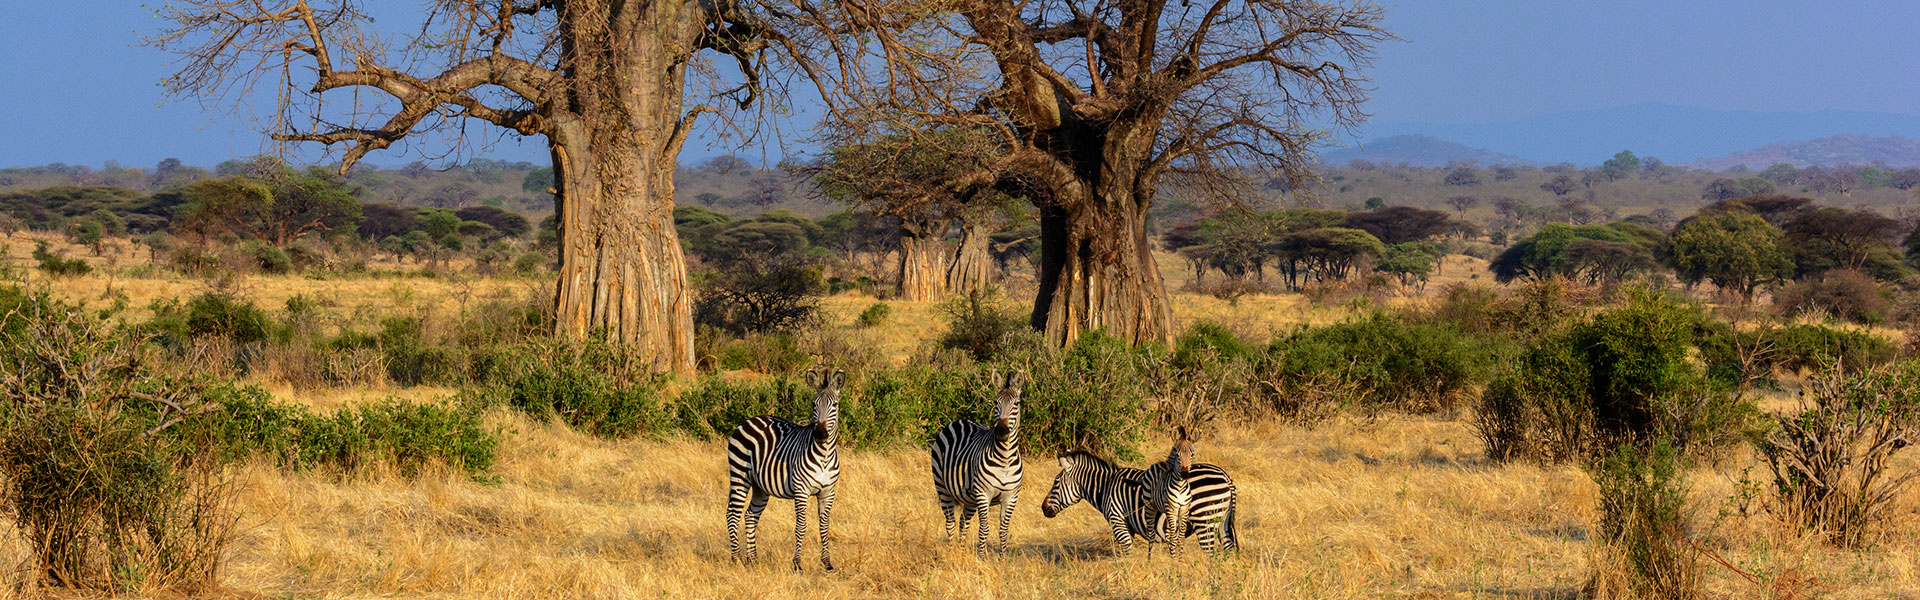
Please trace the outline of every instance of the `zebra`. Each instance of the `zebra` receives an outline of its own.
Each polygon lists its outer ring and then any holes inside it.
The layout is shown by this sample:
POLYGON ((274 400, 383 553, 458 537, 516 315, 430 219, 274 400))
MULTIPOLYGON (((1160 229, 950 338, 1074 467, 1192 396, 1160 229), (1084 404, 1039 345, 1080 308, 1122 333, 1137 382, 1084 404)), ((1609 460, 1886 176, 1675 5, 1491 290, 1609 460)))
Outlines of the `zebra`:
POLYGON ((756 532, 758 520, 770 497, 794 500, 796 519, 793 570, 801 571, 801 557, 807 532, 807 510, 809 497, 818 497, 821 561, 826 571, 831 571, 829 523, 840 466, 837 451, 839 394, 845 379, 844 371, 809 370, 806 377, 814 392, 812 425, 803 426, 772 416, 756 416, 743 423, 728 437, 729 489, 727 517, 729 547, 735 561, 750 562, 757 560, 756 532), (744 512, 745 557, 740 545, 741 520, 744 512))
POLYGON ((1157 486, 1145 470, 1116 466, 1090 453, 1078 451, 1060 456, 1061 468, 1042 507, 1043 515, 1051 519, 1068 507, 1084 499, 1107 519, 1122 556, 1131 555, 1133 537, 1147 541, 1149 555, 1153 543, 1168 543, 1170 552, 1177 556, 1179 551, 1177 537, 1169 534, 1175 530, 1175 516, 1185 509, 1184 485, 1157 486), (1159 510, 1154 509, 1155 502, 1166 508, 1159 510))
POLYGON ((953 421, 937 433, 931 444, 931 467, 935 490, 945 518, 945 529, 949 542, 956 539, 956 507, 959 513, 958 534, 963 537, 968 523, 977 515, 979 519, 976 554, 986 554, 990 527, 987 520, 991 505, 1001 505, 999 548, 1004 553, 1009 543, 1010 527, 1022 480, 1023 468, 1018 442, 1021 392, 1026 377, 1024 372, 1014 372, 1001 379, 996 372, 989 377, 998 387, 992 427, 965 420, 953 421))
POLYGON ((1132 537, 1140 537, 1149 543, 1165 543, 1173 556, 1179 556, 1184 538, 1200 532, 1203 549, 1210 553, 1238 550, 1233 504, 1235 488, 1223 469, 1215 465, 1191 462, 1191 442, 1183 430, 1168 459, 1143 470, 1116 466, 1087 452, 1073 452, 1059 458, 1062 467, 1041 510, 1048 519, 1084 498, 1107 518, 1123 556, 1130 554, 1132 537))

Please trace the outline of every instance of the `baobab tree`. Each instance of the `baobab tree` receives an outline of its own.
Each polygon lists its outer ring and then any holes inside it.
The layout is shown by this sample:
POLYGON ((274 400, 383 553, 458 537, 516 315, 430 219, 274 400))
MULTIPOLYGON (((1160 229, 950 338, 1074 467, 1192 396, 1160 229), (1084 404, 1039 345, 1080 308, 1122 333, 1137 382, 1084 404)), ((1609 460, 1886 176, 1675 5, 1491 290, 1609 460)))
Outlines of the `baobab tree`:
POLYGON ((1295 182, 1309 175, 1311 154, 1329 132, 1311 122, 1344 128, 1361 122, 1374 46, 1393 37, 1381 28, 1382 11, 1371 3, 1276 0, 1037 2, 1010 0, 960 0, 939 5, 940 13, 909 21, 882 0, 844 0, 848 21, 874 27, 865 43, 842 42, 842 54, 859 54, 839 83, 854 92, 836 96, 832 117, 847 131, 935 131, 955 127, 979 128, 995 134, 1004 150, 995 184, 1008 194, 1033 201, 1041 228, 1042 257, 1032 324, 1060 345, 1096 328, 1134 342, 1169 340, 1171 333, 1169 301, 1146 234, 1146 218, 1162 180, 1174 175, 1219 190, 1258 189, 1246 175, 1275 172, 1295 182))
POLYGON ((683 372, 693 369, 691 301, 681 248, 672 223, 673 173, 681 147, 701 114, 729 115, 762 95, 760 72, 786 64, 780 52, 764 49, 754 10, 735 3, 680 0, 632 3, 609 0, 437 0, 405 30, 415 36, 392 44, 355 0, 172 0, 158 11, 172 25, 151 42, 180 56, 179 71, 164 81, 170 93, 214 103, 245 103, 250 92, 272 93, 279 101, 267 125, 274 141, 315 143, 339 150, 342 172, 370 153, 434 134, 461 135, 475 121, 519 135, 544 137, 551 152, 561 243, 555 326, 558 334, 580 336, 597 330, 650 356, 657 369, 683 372), (711 58, 738 65, 743 74, 721 76, 711 58))

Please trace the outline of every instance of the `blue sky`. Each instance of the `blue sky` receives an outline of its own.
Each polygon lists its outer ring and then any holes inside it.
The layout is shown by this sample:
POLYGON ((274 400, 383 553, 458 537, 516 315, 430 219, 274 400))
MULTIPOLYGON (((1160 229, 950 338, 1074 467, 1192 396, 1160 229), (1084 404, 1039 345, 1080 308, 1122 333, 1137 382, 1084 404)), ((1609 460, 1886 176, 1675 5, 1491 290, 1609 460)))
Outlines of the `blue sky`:
MULTIPOLYGON (((1819 3, 1783 0, 1651 1, 1398 0, 1386 2, 1389 28, 1406 40, 1385 45, 1373 73, 1377 92, 1368 107, 1376 123, 1492 123, 1555 113, 1653 102, 1692 107, 1767 112, 1846 110, 1920 115, 1920 38, 1910 31, 1920 20, 1920 2, 1885 0, 1834 0, 1819 3)), ((266 146, 256 123, 205 109, 196 102, 167 100, 158 85, 172 58, 137 42, 162 25, 141 2, 118 0, 62 2, 8 0, 9 18, 0 22, 0 167, 50 163, 151 165, 171 155, 201 166, 262 151, 266 146)), ((487 154, 498 158, 545 161, 543 144, 508 140, 487 154)), ((685 160, 697 160, 728 149, 699 141, 689 142, 685 160)), ((396 165, 418 158, 418 154, 388 150, 367 160, 396 165)), ((779 150, 748 149, 742 154, 778 158, 779 150)))

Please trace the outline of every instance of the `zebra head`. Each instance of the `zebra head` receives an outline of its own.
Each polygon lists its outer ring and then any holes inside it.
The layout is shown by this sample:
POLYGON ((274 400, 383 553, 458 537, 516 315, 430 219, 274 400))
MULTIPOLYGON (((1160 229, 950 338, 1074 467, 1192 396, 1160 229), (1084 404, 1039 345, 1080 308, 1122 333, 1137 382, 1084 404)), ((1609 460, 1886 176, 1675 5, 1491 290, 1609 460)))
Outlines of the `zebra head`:
POLYGON ((996 436, 1002 439, 1010 438, 1017 433, 1019 424, 1022 389, 1026 379, 1025 371, 1016 371, 1000 381, 999 390, 995 403, 994 426, 996 436))
MULTIPOLYGON (((1193 465, 1193 455, 1192 440, 1184 426, 1178 428, 1175 442, 1166 460, 1149 468, 1150 479, 1155 487, 1152 491, 1155 495, 1152 502, 1161 511, 1163 520, 1160 524, 1172 541, 1184 537, 1191 503, 1191 493, 1187 477, 1193 465)), ((1177 556, 1179 551, 1177 540, 1169 549, 1177 556)))
POLYGON ((1095 484, 1094 480, 1104 469, 1106 463, 1100 459, 1084 452, 1073 452, 1060 457, 1059 461, 1062 468, 1055 478, 1049 493, 1041 507, 1044 516, 1051 519, 1067 507, 1084 499, 1089 489, 1095 484))
POLYGON ((824 440, 836 438, 838 419, 838 400, 840 391, 846 376, 845 371, 818 369, 808 371, 806 375, 808 383, 815 391, 813 412, 814 424, 820 426, 815 429, 816 438, 824 440))

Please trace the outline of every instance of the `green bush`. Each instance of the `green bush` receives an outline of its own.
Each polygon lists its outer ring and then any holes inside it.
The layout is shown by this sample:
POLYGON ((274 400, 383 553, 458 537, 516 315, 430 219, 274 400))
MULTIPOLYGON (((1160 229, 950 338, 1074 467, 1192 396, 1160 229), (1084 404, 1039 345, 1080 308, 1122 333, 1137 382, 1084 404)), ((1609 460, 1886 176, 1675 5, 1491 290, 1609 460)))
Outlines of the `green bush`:
POLYGON ((1696 308, 1644 291, 1632 292, 1626 304, 1574 325, 1568 331, 1545 338, 1519 357, 1511 371, 1489 384, 1483 393, 1475 424, 1488 449, 1489 456, 1497 460, 1528 457, 1551 461, 1569 460, 1608 450, 1618 445, 1668 437, 1682 450, 1712 452, 1739 437, 1755 409, 1710 383, 1703 370, 1690 359, 1703 314, 1696 308))
POLYGON ((294 266, 292 258, 282 249, 260 240, 247 240, 236 249, 263 272, 273 274, 283 274, 292 272, 294 266))
POLYGON ((532 364, 503 388, 506 402, 512 407, 543 422, 557 419, 577 430, 608 439, 663 433, 671 424, 671 415, 651 380, 622 375, 632 372, 635 359, 620 345, 594 339, 577 348, 563 341, 535 347, 532 364))
POLYGON ((862 311, 857 318, 857 323, 863 327, 874 327, 885 323, 891 314, 892 307, 884 301, 874 303, 862 311))
POLYGON ((1666 599, 1689 599, 1701 597, 1700 585, 1703 573, 1695 548, 1687 538, 1687 489, 1681 453, 1663 439, 1647 447, 1621 443, 1587 469, 1599 489, 1600 525, 1590 566, 1590 592, 1597 597, 1624 597, 1666 599))
POLYGON ((382 321, 382 332, 377 336, 390 381, 402 386, 412 386, 462 383, 463 375, 460 358, 453 349, 429 344, 423 337, 422 323, 418 317, 390 317, 382 321))
POLYGON ((478 411, 407 402, 395 399, 346 408, 327 415, 318 415, 303 406, 278 402, 258 387, 231 386, 215 390, 208 397, 220 403, 223 409, 172 431, 171 435, 191 445, 213 449, 224 462, 258 455, 294 469, 326 468, 344 472, 379 463, 391 465, 410 477, 430 465, 439 464, 475 473, 487 470, 496 458, 497 435, 482 425, 478 411))
POLYGON ((912 366, 877 371, 866 378, 851 402, 843 398, 841 410, 845 426, 841 438, 854 447, 878 447, 894 445, 919 445, 929 443, 938 430, 956 419, 968 419, 985 423, 991 416, 991 399, 996 390, 991 390, 985 374, 971 365, 956 365, 952 367, 912 366))
POLYGON ((1150 365, 1165 356, 1165 349, 1135 349, 1122 340, 1099 331, 1085 333, 1062 352, 1044 348, 1023 361, 1030 373, 1023 394, 1021 442, 1026 449, 1040 454, 1082 450, 1127 461, 1140 457, 1136 444, 1150 418, 1146 403, 1150 365))
POLYGON ((1270 360, 1261 373, 1282 395, 1306 393, 1310 387, 1339 382, 1352 393, 1350 401, 1369 410, 1393 410, 1420 413, 1454 410, 1474 387, 1485 380, 1493 359, 1489 351, 1475 340, 1447 326, 1409 325, 1387 314, 1377 312, 1363 318, 1324 327, 1304 327, 1273 341, 1268 350, 1270 360))
POLYGON ((1708 373, 1714 380, 1735 386, 1746 380, 1774 386, 1773 375, 1779 371, 1796 372, 1840 368, 1850 372, 1886 364, 1897 358, 1898 349, 1891 340, 1864 329, 1844 329, 1811 324, 1803 324, 1736 331, 1729 325, 1714 323, 1698 341, 1701 357, 1708 367, 1708 373))
POLYGON ((978 362, 990 362, 1000 355, 1020 346, 1022 337, 1030 335, 1031 329, 1026 319, 1014 311, 1001 305, 1000 292, 995 288, 988 287, 974 290, 965 296, 956 297, 942 304, 941 308, 949 317, 948 328, 937 341, 942 348, 966 351, 978 362))
POLYGON ((1257 358, 1261 353, 1261 349, 1240 339, 1224 326, 1214 322, 1202 320, 1194 323, 1176 340, 1171 358, 1172 364, 1177 367, 1192 367, 1202 361, 1204 355, 1228 360, 1257 358))
POLYGON ((38 262, 38 268, 51 275, 60 276, 79 276, 88 274, 92 272, 92 266, 84 260, 75 258, 71 259, 67 258, 62 254, 50 251, 48 243, 44 241, 38 241, 31 257, 38 262))
POLYGON ((804 383, 782 377, 750 381, 712 376, 702 378, 697 386, 683 393, 677 398, 673 426, 676 430, 699 439, 710 440, 723 438, 752 416, 772 415, 802 424, 811 422, 813 392, 804 383))
MULTIPOLYGON (((807 367, 814 360, 799 345, 794 335, 787 333, 769 334, 748 334, 740 338, 728 340, 721 345, 717 359, 720 368, 732 370, 747 369, 762 373, 793 374, 807 367)), ((717 329, 707 329, 710 334, 721 334, 717 329)))
POLYGON ((277 328, 266 313, 251 302, 225 293, 209 292, 190 298, 184 306, 175 301, 156 301, 148 307, 154 316, 144 327, 149 334, 157 336, 157 341, 170 347, 179 348, 195 338, 206 336, 227 338, 235 343, 244 344, 264 341, 274 336, 277 328))

